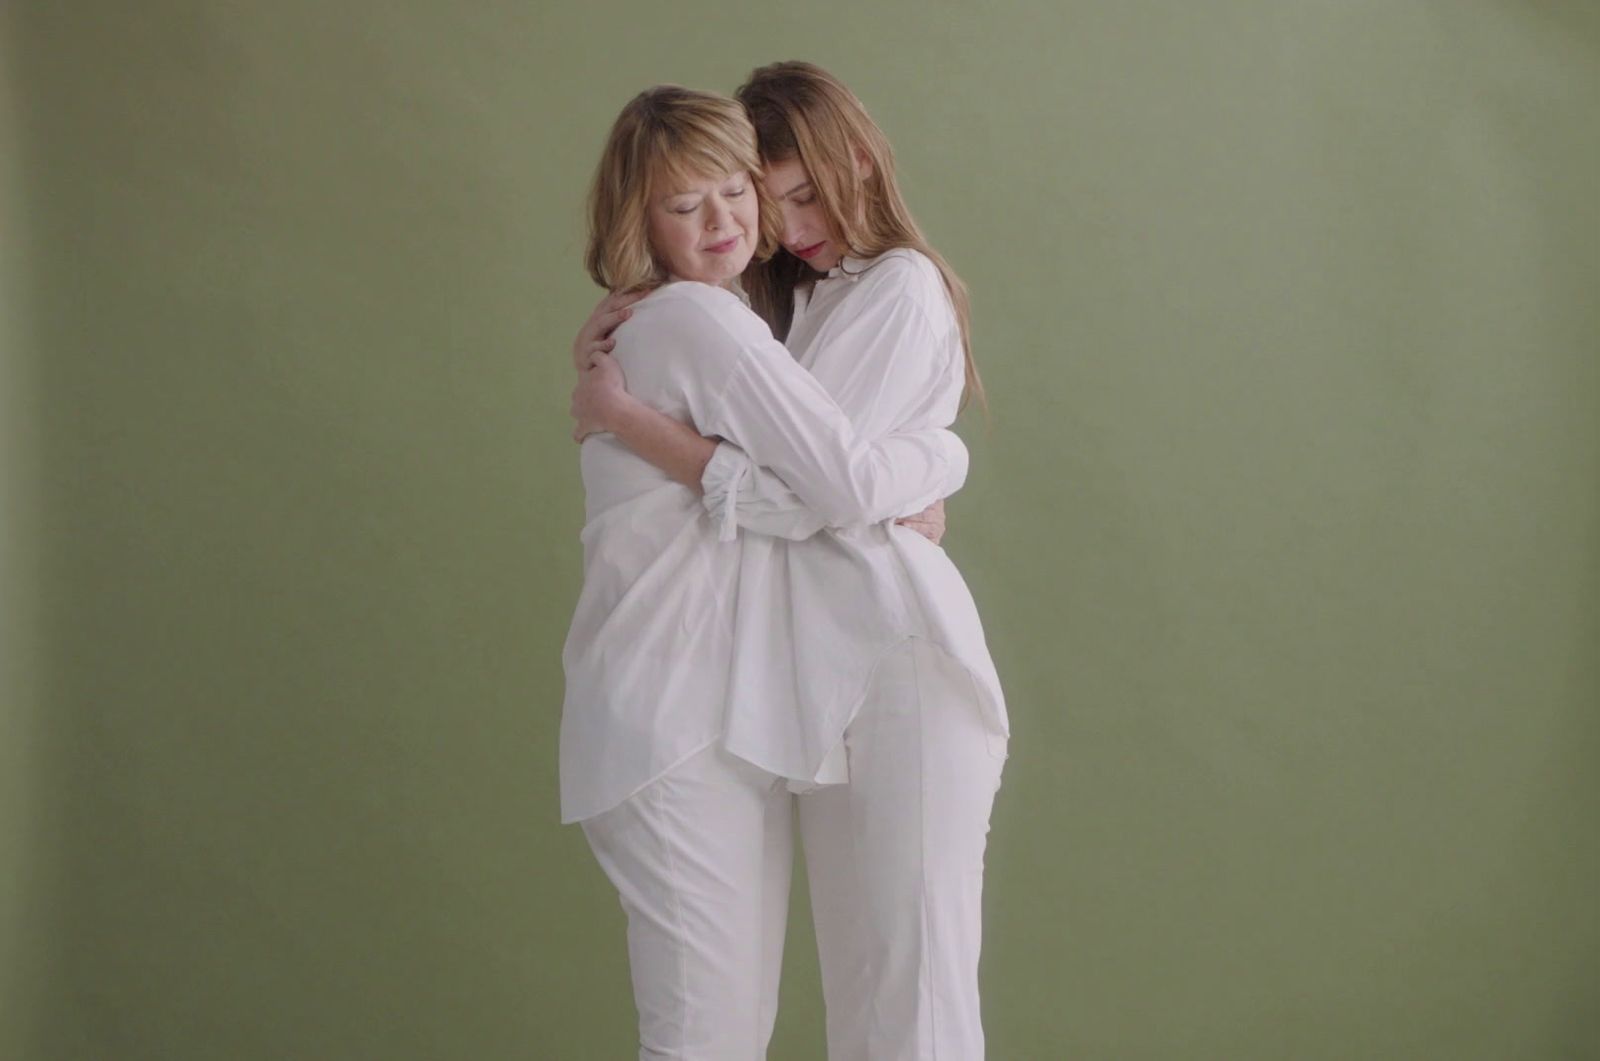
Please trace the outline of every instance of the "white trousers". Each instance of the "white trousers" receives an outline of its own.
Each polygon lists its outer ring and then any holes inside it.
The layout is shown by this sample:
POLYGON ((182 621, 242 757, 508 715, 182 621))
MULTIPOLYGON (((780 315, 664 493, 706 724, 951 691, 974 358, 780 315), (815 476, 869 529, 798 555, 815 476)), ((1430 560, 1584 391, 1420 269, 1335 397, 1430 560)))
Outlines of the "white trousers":
POLYGON ((626 915, 630 969, 638 1017, 641 1061, 761 1061, 774 1026, 793 857, 792 798, 781 779, 714 746, 703 750, 619 806, 582 823, 585 834, 601 866, 618 891, 626 915))
MULTIPOLYGON (((940 649, 914 639, 880 662, 862 708, 844 735, 849 783, 817 787, 797 797, 826 1003, 829 1061, 982 1061, 984 1048, 978 994, 983 856, 991 811, 1006 753, 1004 738, 987 731, 970 674, 940 649)), ((715 747, 699 753, 621 805, 582 824, 592 850, 618 891, 627 916, 630 965, 639 1020, 641 1060, 762 1061, 774 1025, 792 858, 791 796, 784 781, 715 747)))
POLYGON ((980 1061, 985 1055, 978 986, 984 856, 990 816, 1006 755, 1006 740, 984 725, 972 676, 947 654, 924 641, 910 641, 879 664, 869 698, 844 735, 849 783, 819 787, 797 798, 824 989, 829 1061, 980 1061))

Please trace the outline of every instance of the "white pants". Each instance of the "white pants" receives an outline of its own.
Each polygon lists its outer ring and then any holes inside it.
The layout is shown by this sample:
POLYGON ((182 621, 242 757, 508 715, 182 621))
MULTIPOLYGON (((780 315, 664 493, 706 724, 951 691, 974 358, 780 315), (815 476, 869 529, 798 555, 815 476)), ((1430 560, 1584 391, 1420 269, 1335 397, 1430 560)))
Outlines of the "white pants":
MULTIPOLYGON (((881 662, 862 708, 844 735, 849 783, 817 787, 798 798, 824 992, 829 1061, 981 1061, 984 1049, 978 994, 983 858, 990 813, 1006 753, 1004 739, 986 730, 975 684, 960 664, 924 641, 909 641, 881 662)), ((776 1015, 792 856, 791 798, 786 782, 715 747, 699 753, 619 806, 582 824, 592 850, 618 891, 627 916, 630 965, 639 1020, 641 1060, 762 1061, 776 1015)))
POLYGON ((984 725, 976 687, 969 673, 947 654, 922 640, 902 645, 878 666, 869 697, 845 734, 849 783, 817 788, 799 796, 799 815, 823 980, 829 1061, 981 1061, 985 1053, 978 992, 983 862, 990 815, 1006 754, 1006 739, 984 725))
POLYGON ((793 854, 792 798, 782 780, 715 747, 704 750, 617 807, 583 823, 584 832, 600 864, 617 889, 626 914, 630 968, 639 1023, 640 1060, 761 1061, 775 1022, 793 854))

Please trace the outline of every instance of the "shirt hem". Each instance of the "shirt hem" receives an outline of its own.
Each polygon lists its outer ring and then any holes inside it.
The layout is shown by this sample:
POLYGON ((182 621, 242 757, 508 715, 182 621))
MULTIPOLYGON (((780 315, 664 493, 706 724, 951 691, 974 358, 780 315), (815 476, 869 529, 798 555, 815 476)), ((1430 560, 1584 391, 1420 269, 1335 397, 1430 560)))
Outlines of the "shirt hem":
POLYGON ((791 769, 754 750, 742 750, 730 741, 724 741, 724 749, 733 755, 785 781, 791 793, 802 794, 794 786, 808 786, 804 790, 849 783, 848 776, 842 781, 818 781, 818 775, 867 703, 878 670, 889 656, 911 642, 920 641, 944 655, 970 678, 974 694, 974 705, 987 736, 1005 741, 1010 738, 1010 729, 999 694, 991 689, 978 670, 940 639, 919 634, 909 634, 883 645, 862 680, 859 691, 837 728, 829 726, 830 735, 822 753, 808 768, 791 769))
POLYGON ((598 809, 575 812, 563 810, 560 824, 567 825, 574 824, 592 819, 610 811, 631 799, 694 756, 714 745, 725 736, 719 732, 708 739, 698 744, 618 798, 604 802, 598 809))

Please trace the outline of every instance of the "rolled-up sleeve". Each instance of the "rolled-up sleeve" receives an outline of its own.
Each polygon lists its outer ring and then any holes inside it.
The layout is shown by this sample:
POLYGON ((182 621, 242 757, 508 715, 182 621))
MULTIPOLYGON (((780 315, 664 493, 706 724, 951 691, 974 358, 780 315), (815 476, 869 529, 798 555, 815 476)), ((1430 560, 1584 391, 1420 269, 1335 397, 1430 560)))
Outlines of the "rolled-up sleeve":
POLYGON ((970 458, 969 452, 963 440, 953 432, 945 429, 938 429, 928 433, 938 440, 944 451, 946 463, 945 480, 937 496, 924 505, 912 510, 917 513, 940 498, 948 497, 958 492, 964 485, 968 474, 970 458))
MULTIPOLYGON (((703 505, 718 522, 721 540, 733 540, 738 528, 795 541, 808 538, 827 525, 776 473, 755 463, 738 445, 721 441, 702 475, 703 505)), ((897 473, 882 495, 886 510, 863 510, 859 523, 873 523, 918 513, 940 499, 958 491, 964 483, 968 466, 968 451, 959 437, 945 429, 926 429, 893 435, 880 442, 894 468, 907 470, 906 474, 897 473), (943 463, 936 482, 929 478, 943 463)))
POLYGON ((791 540, 804 540, 823 528, 823 521, 776 475, 754 463, 742 449, 732 443, 720 442, 702 475, 703 505, 719 524, 719 538, 724 541, 734 540, 739 528, 791 540))
MULTIPOLYGON (((775 340, 761 320, 741 307, 728 313, 717 299, 695 290, 657 305, 649 323, 663 348, 693 350, 696 356, 682 361, 680 390, 691 421, 702 434, 725 439, 744 451, 745 463, 724 450, 702 484, 724 503, 715 512, 724 518, 724 533, 738 523, 737 490, 747 481, 753 490, 776 491, 762 476, 776 476, 822 526, 846 527, 918 512, 958 487, 965 476, 966 452, 959 439, 944 429, 924 426, 906 433, 865 433, 857 429, 835 398, 775 340)), ((806 527, 797 521, 788 525, 788 537, 800 534, 806 527)))
POLYGON ((841 409, 816 380, 774 343, 751 345, 737 364, 700 430, 737 442, 750 460, 776 474, 828 527, 874 522, 922 510, 965 480, 967 449, 951 431, 936 429, 891 435, 869 442, 859 436, 841 409))

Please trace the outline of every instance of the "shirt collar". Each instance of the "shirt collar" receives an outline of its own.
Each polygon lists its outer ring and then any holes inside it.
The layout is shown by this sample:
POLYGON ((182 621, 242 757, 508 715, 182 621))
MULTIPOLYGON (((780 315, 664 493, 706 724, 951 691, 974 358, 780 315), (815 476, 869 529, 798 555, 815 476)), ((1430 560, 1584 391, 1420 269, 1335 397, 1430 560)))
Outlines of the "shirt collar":
MULTIPOLYGON (((736 276, 725 285, 706 285, 710 286, 718 286, 736 296, 747 308, 751 306, 751 302, 748 293, 743 289, 740 277, 736 276)), ((673 283, 686 282, 680 277, 668 272, 665 283, 673 283)))
POLYGON ((853 282, 859 279, 861 274, 875 259, 865 259, 847 255, 841 259, 840 263, 831 269, 827 275, 827 279, 845 279, 853 282))

